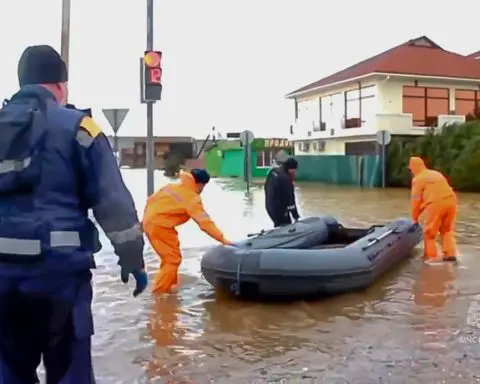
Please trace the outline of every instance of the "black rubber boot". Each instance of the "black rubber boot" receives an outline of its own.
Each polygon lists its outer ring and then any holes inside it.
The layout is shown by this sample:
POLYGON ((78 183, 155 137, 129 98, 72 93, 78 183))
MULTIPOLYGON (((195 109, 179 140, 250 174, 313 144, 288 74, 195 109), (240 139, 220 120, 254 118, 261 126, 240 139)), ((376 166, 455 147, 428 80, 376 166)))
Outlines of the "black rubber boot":
POLYGON ((448 262, 457 262, 457 258, 454 256, 444 256, 443 259, 443 261, 448 262))

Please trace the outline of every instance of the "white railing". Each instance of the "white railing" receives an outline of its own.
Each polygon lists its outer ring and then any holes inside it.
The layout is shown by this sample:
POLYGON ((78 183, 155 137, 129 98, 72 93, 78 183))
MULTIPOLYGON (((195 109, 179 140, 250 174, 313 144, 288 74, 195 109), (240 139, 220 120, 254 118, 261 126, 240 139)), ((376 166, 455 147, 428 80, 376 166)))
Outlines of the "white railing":
MULTIPOLYGON (((344 128, 345 124, 342 120, 334 127, 328 124, 324 131, 314 130, 314 123, 306 121, 298 121, 293 126, 294 134, 291 139, 295 141, 306 140, 353 137, 374 135, 381 130, 386 130, 398 135, 420 135, 425 133, 427 127, 422 127, 414 126, 412 114, 375 114, 373 118, 366 122, 362 122, 362 126, 354 128, 344 128)), ((457 123, 461 123, 465 122, 465 116, 459 115, 438 115, 438 129, 445 124, 457 123)))

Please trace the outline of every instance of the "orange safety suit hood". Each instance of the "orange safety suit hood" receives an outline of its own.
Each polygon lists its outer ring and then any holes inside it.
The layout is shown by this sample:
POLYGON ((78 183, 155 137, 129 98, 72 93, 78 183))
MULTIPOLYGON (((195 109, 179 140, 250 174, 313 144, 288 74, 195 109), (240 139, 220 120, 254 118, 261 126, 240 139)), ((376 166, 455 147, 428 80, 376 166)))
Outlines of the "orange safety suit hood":
POLYGON ((415 175, 419 174, 421 172, 426 169, 427 169, 425 164, 423 160, 419 157, 411 157, 409 161, 409 163, 408 167, 412 172, 415 175))
POLYGON ((187 188, 191 190, 196 192, 196 185, 195 180, 190 172, 182 171, 179 172, 180 183, 187 188))

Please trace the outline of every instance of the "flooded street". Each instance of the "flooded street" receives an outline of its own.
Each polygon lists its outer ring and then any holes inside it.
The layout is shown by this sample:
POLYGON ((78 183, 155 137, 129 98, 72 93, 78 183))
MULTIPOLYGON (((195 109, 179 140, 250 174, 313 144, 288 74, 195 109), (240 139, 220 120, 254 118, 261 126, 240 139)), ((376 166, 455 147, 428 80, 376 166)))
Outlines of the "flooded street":
MULTIPOLYGON (((94 340, 95 365, 99 383, 318 383, 474 383, 480 380, 480 247, 478 240, 480 221, 480 199, 478 195, 459 195, 458 240, 461 254, 460 265, 427 266, 419 260, 420 253, 364 292, 345 295, 317 302, 300 302, 285 305, 235 302, 215 297, 211 288, 200 275, 200 258, 205 247, 215 244, 192 223, 187 223, 179 231, 183 249, 181 287, 178 294, 154 299, 149 292, 138 299, 131 298, 131 290, 120 283, 116 258, 108 246, 97 256, 98 268, 95 274, 95 312, 96 334, 94 340)), ((409 190, 363 190, 352 188, 300 184, 296 192, 301 216, 332 214, 343 224, 362 227, 385 222, 409 214, 409 190)), ((272 226, 264 210, 263 187, 257 184, 247 197, 239 180, 213 180, 204 192, 204 206, 227 236, 232 240, 244 238, 246 234, 272 226)), ((123 170, 125 181, 135 197, 139 213, 143 212, 146 196, 145 171, 123 170)), ((158 265, 158 258, 147 248, 149 273, 153 275, 158 265)), ((156 188, 168 182, 157 173, 156 188)))

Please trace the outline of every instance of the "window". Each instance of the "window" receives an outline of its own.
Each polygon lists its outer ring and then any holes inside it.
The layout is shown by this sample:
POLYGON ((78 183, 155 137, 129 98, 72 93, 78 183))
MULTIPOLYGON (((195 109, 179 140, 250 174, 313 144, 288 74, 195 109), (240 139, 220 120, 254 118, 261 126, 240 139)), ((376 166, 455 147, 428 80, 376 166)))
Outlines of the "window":
POLYGON ((319 126, 319 104, 318 97, 314 99, 306 100, 299 103, 299 120, 307 124, 307 126, 312 127, 319 126))
POLYGON ((297 105, 297 116, 298 120, 302 120, 308 112, 308 102, 304 101, 300 101, 297 105))
POLYGON ((314 124, 314 128, 313 131, 325 131, 326 129, 326 122, 324 117, 323 116, 324 114, 327 115, 329 111, 329 107, 324 109, 324 100, 328 100, 327 99, 326 97, 319 97, 318 100, 318 123, 314 124))
POLYGON ((332 119, 332 109, 330 96, 326 96, 321 98, 321 110, 322 116, 321 114, 322 124, 323 122, 325 126, 325 130, 328 127, 332 127, 333 122, 332 119))
POLYGON ((340 93, 336 94, 334 94, 330 96, 331 100, 331 114, 332 128, 339 127, 343 119, 345 112, 344 110, 345 108, 343 95, 340 93))
POLYGON ((362 141, 358 142, 345 142, 345 155, 373 155, 377 154, 377 143, 374 141, 362 141))
POLYGON ((310 119, 312 120, 313 130, 314 131, 320 131, 321 125, 321 111, 320 98, 316 98, 311 101, 310 110, 310 119))
POLYGON ((256 160, 256 166, 259 167, 272 167, 276 155, 278 151, 279 150, 268 149, 263 150, 257 151, 256 160))
POLYGON ((146 146, 141 143, 136 143, 135 146, 135 151, 137 155, 143 155, 145 154, 145 150, 146 146))
POLYGON ((475 112, 475 111, 480 105, 480 91, 466 90, 455 90, 455 113, 458 115, 467 115, 475 112))
POLYGON ((374 118, 377 111, 376 106, 377 108, 377 101, 374 96, 370 96, 363 98, 363 94, 362 93, 362 98, 360 99, 360 103, 361 117, 362 123, 371 123, 374 118))
POLYGON ((425 124, 426 109, 425 108, 425 102, 424 98, 420 97, 416 98, 407 97, 403 97, 403 113, 411 113, 413 117, 413 126, 424 126, 425 124))
POLYGON ((358 127, 361 125, 360 116, 360 93, 359 89, 355 90, 352 90, 345 92, 345 116, 346 120, 345 127, 347 128, 354 127, 358 127))
POLYGON ((421 127, 430 127, 438 125, 438 115, 447 115, 449 112, 449 89, 443 88, 413 87, 415 86, 403 86, 402 92, 403 108, 403 113, 410 113, 413 117, 413 125, 421 127))
POLYGON ((357 89, 353 89, 345 92, 345 121, 344 128, 357 128, 362 126, 362 124, 371 119, 375 113, 375 100, 376 86, 361 87, 360 84, 357 89))

